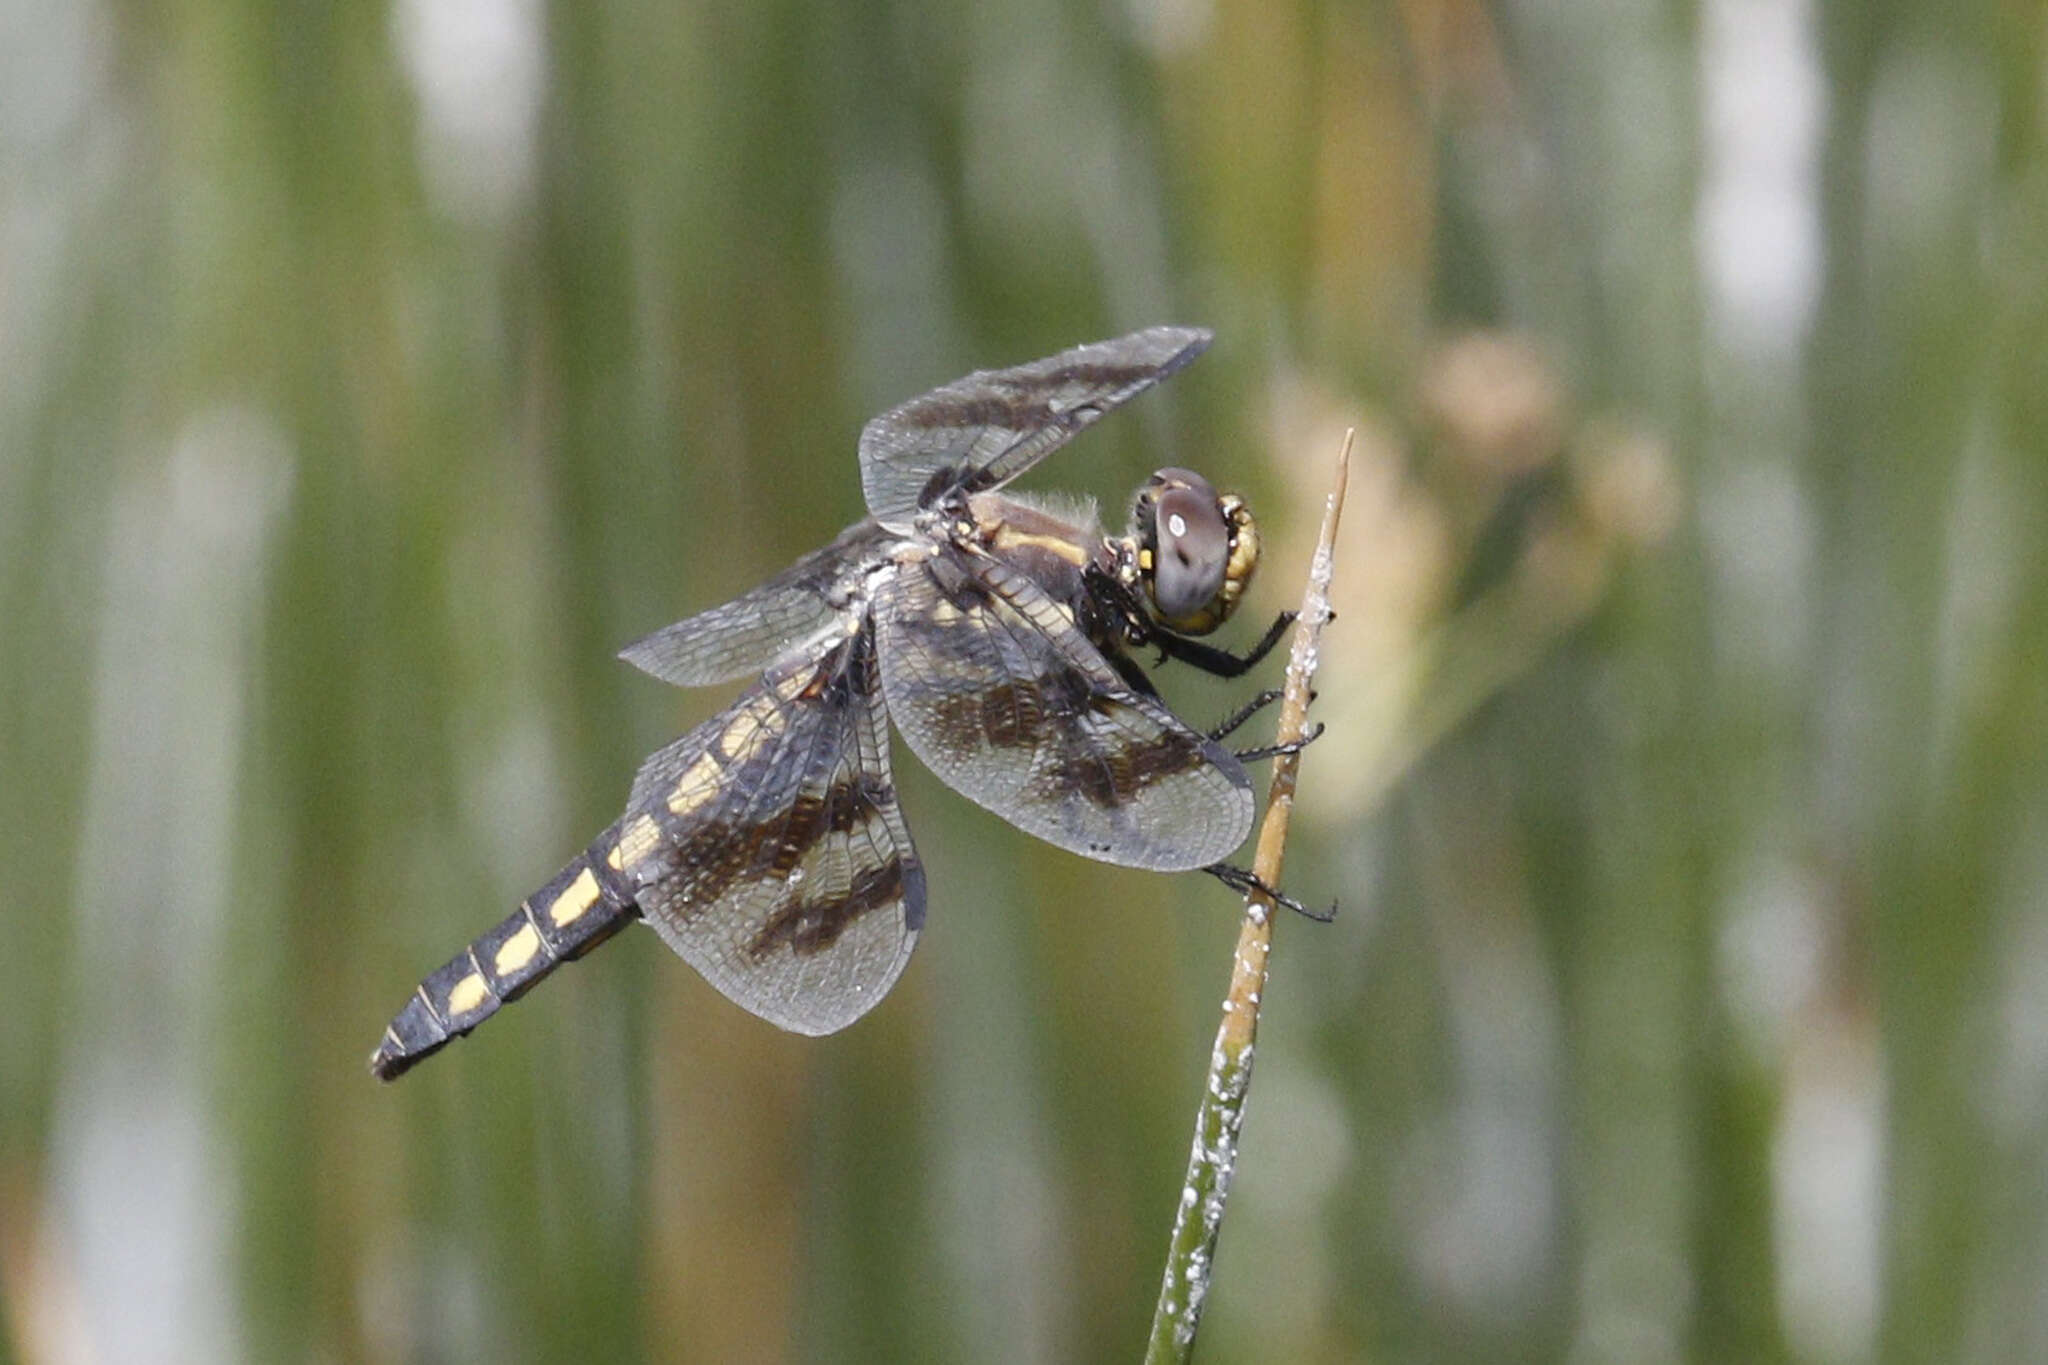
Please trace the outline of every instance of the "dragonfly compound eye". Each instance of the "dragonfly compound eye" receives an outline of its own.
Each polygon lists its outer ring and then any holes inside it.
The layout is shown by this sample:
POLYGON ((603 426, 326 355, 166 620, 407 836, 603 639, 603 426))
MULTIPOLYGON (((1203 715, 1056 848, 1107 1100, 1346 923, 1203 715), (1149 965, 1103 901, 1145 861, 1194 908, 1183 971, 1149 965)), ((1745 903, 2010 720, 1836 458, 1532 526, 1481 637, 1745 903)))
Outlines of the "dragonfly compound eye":
POLYGON ((1249 517, 1236 497, 1220 497, 1207 480, 1187 469, 1160 469, 1140 492, 1134 505, 1135 528, 1146 551, 1150 595, 1159 617, 1167 626, 1193 635, 1212 631, 1230 615, 1249 575, 1256 548, 1249 517))

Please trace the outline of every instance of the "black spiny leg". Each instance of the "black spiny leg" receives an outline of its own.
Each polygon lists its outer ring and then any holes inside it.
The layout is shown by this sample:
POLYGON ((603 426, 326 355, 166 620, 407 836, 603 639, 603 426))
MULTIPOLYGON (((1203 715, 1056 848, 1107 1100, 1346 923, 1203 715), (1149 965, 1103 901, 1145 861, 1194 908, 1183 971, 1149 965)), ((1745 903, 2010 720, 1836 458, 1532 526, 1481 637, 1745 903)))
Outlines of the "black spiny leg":
POLYGON ((1261 710, 1284 696, 1283 689, 1269 688, 1260 692, 1207 734, 1210 739, 1220 741, 1240 728, 1261 710))
POLYGON ((1234 755, 1241 764, 1274 758, 1281 755, 1298 753, 1324 733, 1325 726, 1319 721, 1312 729, 1295 740, 1236 751, 1234 755))
POLYGON ((1156 699, 1159 694, 1142 667, 1121 648, 1107 647, 1100 651, 1126 684, 1139 695, 1156 699))
POLYGON ((1241 676, 1265 658, 1270 653, 1295 617, 1294 612, 1282 612, 1248 653, 1241 656, 1161 628, 1149 630, 1144 642, 1158 647, 1163 655, 1188 664, 1212 675, 1228 679, 1241 676))
MULTIPOLYGON (((1282 689, 1265 689, 1207 734, 1210 739, 1220 741, 1243 726, 1251 717, 1284 695, 1282 689)), ((1234 756, 1242 763, 1264 760, 1288 753, 1297 753, 1322 735, 1325 727, 1319 722, 1311 731, 1294 741, 1236 751, 1234 756)), ((1310 696, 1311 703, 1316 695, 1312 692, 1310 696)))
POLYGON ((1315 911, 1268 884, 1251 871, 1225 863, 1215 863, 1199 869, 1215 877, 1240 895, 1260 893, 1275 903, 1317 923, 1328 923, 1334 920, 1338 908, 1334 900, 1327 910, 1315 911))

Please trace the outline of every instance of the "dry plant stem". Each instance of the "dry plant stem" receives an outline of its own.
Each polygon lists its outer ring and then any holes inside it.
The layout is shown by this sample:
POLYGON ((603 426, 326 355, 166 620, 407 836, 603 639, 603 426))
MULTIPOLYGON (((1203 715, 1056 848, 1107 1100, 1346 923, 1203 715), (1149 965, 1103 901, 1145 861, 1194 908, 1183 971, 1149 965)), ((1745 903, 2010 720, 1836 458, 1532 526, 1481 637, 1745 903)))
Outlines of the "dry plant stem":
MULTIPOLYGON (((1249 895, 1234 958, 1231 981, 1214 1047, 1146 1356, 1148 1362, 1186 1361, 1190 1355, 1208 1287, 1213 1256, 1235 1163, 1272 938, 1274 906, 1256 892, 1249 895)), ((1347 481, 1353 433, 1346 432, 1292 643, 1276 739, 1284 745, 1303 736, 1321 629, 1329 618, 1328 591, 1333 565, 1333 548, 1347 481)), ((1301 754, 1297 751, 1275 756, 1253 871, 1266 886, 1278 886, 1301 754)))

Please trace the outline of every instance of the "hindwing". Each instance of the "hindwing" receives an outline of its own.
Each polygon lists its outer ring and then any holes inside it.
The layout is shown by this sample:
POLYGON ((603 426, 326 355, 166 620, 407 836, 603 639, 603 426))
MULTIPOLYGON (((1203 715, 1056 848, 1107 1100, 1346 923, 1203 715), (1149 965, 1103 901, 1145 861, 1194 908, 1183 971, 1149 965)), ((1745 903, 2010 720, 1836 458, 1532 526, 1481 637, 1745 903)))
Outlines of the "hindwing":
POLYGON ((890 770, 885 722, 879 709, 871 633, 863 628, 818 658, 789 660, 774 666, 732 706, 647 760, 636 780, 627 817, 620 824, 615 864, 631 885, 643 915, 671 947, 737 1004, 783 1028, 805 1034, 832 1033, 852 1023, 885 995, 908 961, 924 918, 924 876, 897 803, 890 770))

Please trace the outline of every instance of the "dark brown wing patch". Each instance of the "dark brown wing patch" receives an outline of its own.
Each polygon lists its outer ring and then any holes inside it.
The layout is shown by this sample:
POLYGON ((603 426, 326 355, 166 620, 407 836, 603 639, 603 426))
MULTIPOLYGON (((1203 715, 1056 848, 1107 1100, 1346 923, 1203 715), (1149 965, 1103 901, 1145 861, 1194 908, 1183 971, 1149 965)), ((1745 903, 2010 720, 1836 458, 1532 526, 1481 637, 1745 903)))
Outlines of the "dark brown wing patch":
POLYGON ((1101 417, 1187 365, 1208 346, 1212 334, 1199 328, 1159 327, 1080 347, 1012 368, 976 372, 905 403, 868 422, 859 441, 863 486, 871 516, 902 528, 916 510, 955 490, 970 493, 993 489, 1013 479, 1101 417))
POLYGON ((877 701, 870 634, 865 630, 818 659, 774 667, 731 707, 649 760, 635 784, 633 811, 621 825, 620 864, 649 923, 712 984, 745 1008, 791 1031, 820 1035, 841 1029, 879 1002, 906 964, 924 917, 924 879, 890 779, 885 725, 877 701))
POLYGON ((1249 831, 1253 808, 1249 781, 1231 754, 1180 722, 1161 702, 1135 693, 1084 636, 1068 613, 1025 577, 998 562, 948 547, 929 560, 905 566, 878 589, 875 608, 888 710, 913 750, 949 786, 1032 834, 1102 861, 1169 871, 1200 867, 1228 856, 1249 831))

